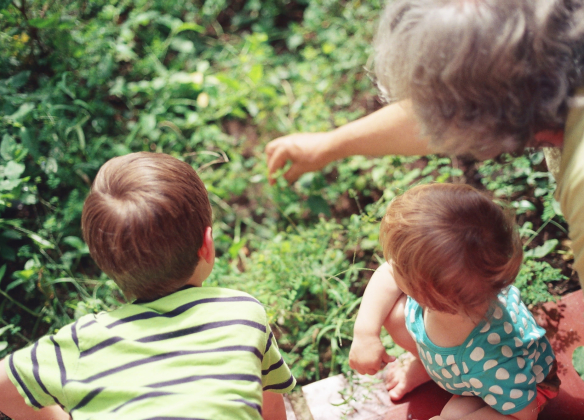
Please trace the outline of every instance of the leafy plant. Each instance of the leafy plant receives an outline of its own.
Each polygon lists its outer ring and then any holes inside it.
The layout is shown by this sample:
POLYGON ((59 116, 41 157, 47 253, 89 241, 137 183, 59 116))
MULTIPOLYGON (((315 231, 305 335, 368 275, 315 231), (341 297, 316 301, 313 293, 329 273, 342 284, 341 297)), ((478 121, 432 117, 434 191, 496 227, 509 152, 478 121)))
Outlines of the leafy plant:
MULTIPOLYGON (((327 131, 377 109, 380 105, 366 69, 370 67, 371 40, 382 2, 316 0, 194 0, 98 0, 85 2, 18 0, 0 2, 0 299, 0 357, 82 315, 114 308, 125 302, 116 285, 95 267, 81 238, 80 219, 83 200, 99 167, 111 157, 137 151, 165 152, 184 160, 197 169, 208 189, 214 212, 214 233, 218 257, 210 284, 239 288, 257 296, 266 306, 285 354, 302 383, 349 369, 347 358, 355 314, 370 273, 379 265, 378 223, 389 201, 418 182, 464 182, 466 174, 449 157, 355 157, 329 165, 321 174, 307 174, 291 187, 280 179, 275 187, 268 186, 263 148, 268 140, 294 131, 327 131)), ((562 277, 558 270, 568 252, 563 218, 553 197, 554 181, 546 172, 539 152, 515 157, 507 156, 478 165, 479 181, 502 201, 516 209, 526 245, 526 262, 518 283, 533 304, 550 298, 547 281, 562 277)), ((397 353, 389 337, 383 341, 397 353)))
POLYGON ((574 351, 572 357, 574 367, 576 371, 584 381, 584 346, 578 346, 574 351))

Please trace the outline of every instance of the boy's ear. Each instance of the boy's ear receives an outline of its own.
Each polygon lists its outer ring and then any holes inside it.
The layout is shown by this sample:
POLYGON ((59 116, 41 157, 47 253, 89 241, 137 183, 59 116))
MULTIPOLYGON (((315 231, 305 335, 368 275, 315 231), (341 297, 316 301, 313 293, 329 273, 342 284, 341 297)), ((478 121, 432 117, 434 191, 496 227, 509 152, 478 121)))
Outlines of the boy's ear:
POLYGON ((206 261, 207 263, 212 264, 214 260, 215 256, 214 242, 212 235, 212 227, 207 227, 204 233, 203 242, 198 252, 198 256, 206 261))

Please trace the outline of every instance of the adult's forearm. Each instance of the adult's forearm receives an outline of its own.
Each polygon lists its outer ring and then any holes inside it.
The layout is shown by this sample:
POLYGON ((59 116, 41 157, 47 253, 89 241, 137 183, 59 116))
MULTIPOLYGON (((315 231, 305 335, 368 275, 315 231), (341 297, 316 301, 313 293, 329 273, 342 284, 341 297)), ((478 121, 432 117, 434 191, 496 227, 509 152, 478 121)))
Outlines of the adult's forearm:
POLYGON ((371 114, 340 127, 330 132, 327 156, 329 162, 351 156, 356 155, 382 156, 387 155, 425 155, 434 153, 429 149, 427 139, 421 138, 417 121, 409 101, 401 101, 387 106, 371 114))

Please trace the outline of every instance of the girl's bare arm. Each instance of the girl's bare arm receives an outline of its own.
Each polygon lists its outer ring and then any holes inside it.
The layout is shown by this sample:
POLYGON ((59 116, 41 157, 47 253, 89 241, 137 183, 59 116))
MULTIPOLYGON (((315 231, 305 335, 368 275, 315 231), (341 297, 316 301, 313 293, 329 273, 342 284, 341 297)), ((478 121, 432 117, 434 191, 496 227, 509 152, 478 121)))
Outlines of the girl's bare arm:
POLYGON ((351 367, 362 374, 374 374, 382 368, 383 364, 390 363, 394 359, 388 355, 380 339, 381 328, 390 314, 396 303, 403 293, 398 286, 394 278, 393 270, 390 264, 386 262, 377 269, 368 284, 361 303, 354 329, 354 334, 349 359, 351 367))

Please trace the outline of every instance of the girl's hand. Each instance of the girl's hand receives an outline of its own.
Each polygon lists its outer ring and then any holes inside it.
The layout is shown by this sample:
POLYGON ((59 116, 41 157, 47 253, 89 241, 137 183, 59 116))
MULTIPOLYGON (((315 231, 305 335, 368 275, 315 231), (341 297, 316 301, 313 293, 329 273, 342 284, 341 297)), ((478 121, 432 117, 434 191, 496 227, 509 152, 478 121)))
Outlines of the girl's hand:
POLYGON ((395 357, 389 355, 386 351, 378 336, 361 335, 355 334, 353 342, 350 349, 349 362, 350 367, 361 374, 368 374, 373 375, 389 363, 395 360, 395 357))

